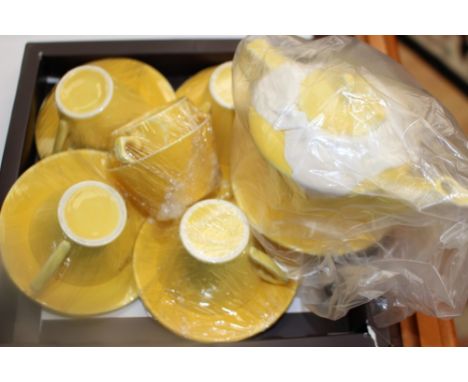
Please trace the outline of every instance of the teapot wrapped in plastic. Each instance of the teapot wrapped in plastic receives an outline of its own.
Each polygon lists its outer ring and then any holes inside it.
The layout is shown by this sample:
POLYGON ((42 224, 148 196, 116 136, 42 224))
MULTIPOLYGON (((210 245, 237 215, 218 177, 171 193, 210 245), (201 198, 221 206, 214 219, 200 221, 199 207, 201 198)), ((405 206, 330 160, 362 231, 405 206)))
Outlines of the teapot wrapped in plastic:
POLYGON ((321 316, 336 319, 346 314, 350 308, 380 297, 389 297, 377 317, 381 325, 395 322, 416 310, 442 317, 449 317, 461 313, 467 300, 468 282, 464 275, 468 270, 468 151, 466 139, 450 115, 439 102, 423 90, 398 64, 376 50, 350 37, 328 37, 312 41, 279 36, 273 37, 249 37, 239 44, 234 61, 234 94, 237 117, 235 122, 232 164, 232 186, 236 200, 247 216, 259 239, 275 258, 289 268, 291 277, 302 278, 302 302, 321 316))

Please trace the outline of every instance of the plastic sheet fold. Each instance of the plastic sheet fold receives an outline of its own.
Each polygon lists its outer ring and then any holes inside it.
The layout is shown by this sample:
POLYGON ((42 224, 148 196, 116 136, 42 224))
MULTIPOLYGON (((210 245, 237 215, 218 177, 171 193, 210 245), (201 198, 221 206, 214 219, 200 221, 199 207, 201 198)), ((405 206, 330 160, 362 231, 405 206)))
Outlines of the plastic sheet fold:
POLYGON ((354 307, 375 299, 379 302, 373 314, 377 324, 384 326, 398 321, 415 311, 442 317, 452 317, 462 312, 468 296, 468 150, 467 139, 447 110, 412 79, 401 66, 376 50, 353 38, 332 36, 310 41, 292 37, 254 37, 243 39, 236 52, 233 69, 234 98, 237 115, 235 125, 231 168, 233 194, 250 222, 257 238, 278 263, 288 269, 290 277, 301 280, 301 301, 314 312, 329 319, 338 319, 354 307))

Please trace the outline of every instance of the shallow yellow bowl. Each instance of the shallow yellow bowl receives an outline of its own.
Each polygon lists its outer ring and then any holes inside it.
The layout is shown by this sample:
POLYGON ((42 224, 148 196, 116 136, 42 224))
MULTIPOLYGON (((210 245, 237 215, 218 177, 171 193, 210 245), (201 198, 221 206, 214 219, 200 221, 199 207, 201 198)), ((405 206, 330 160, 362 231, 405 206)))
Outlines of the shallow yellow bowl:
MULTIPOLYGON (((173 88, 164 76, 158 71, 152 67, 137 60, 125 58, 110 58, 91 62, 90 64, 98 66, 104 69, 114 78, 120 83, 137 95, 150 106, 155 107, 162 106, 174 100, 175 96, 173 88)), ((59 116, 57 108, 55 104, 55 86, 41 106, 37 119, 35 132, 37 149, 40 157, 44 158, 52 153, 53 147, 59 124, 59 116)), ((70 143, 67 140, 64 145, 64 149, 68 148, 70 143)), ((96 135, 96 142, 100 142, 103 138, 96 135)))
POLYGON ((77 150, 57 154, 45 159, 33 166, 18 179, 6 197, 0 213, 0 251, 5 268, 10 277, 22 292, 45 307, 58 313, 74 316, 86 316, 108 312, 120 308, 138 297, 131 266, 133 246, 144 219, 137 210, 127 203, 128 219, 122 234, 112 243, 104 247, 96 248, 86 248, 75 245, 65 262, 55 276, 39 294, 34 294, 29 286, 54 248, 65 238, 58 223, 57 212, 58 202, 64 191, 74 184, 86 180, 94 180, 111 184, 111 178, 106 170, 108 158, 108 154, 92 150, 77 150))
POLYGON ((141 298, 148 311, 163 325, 180 336, 200 342, 224 342, 237 341, 250 337, 267 329, 285 312, 293 298, 297 287, 296 282, 291 281, 284 285, 276 285, 265 282, 257 274, 252 263, 245 254, 230 262, 222 264, 206 264, 195 259, 186 252, 179 238, 178 222, 147 222, 142 229, 135 246, 134 259, 134 272, 141 298))

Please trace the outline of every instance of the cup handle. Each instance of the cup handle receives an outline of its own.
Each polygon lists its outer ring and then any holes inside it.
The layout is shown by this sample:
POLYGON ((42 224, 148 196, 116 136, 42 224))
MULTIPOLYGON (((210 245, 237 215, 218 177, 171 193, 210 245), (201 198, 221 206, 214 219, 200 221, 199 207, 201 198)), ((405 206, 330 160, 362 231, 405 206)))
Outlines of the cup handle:
POLYGON ((57 270, 63 262, 67 256, 71 248, 71 244, 68 240, 63 240, 57 247, 53 253, 49 257, 46 262, 43 266, 30 285, 31 288, 34 293, 39 293, 57 270))
POLYGON ((58 130, 56 135, 54 144, 53 151, 54 154, 61 151, 63 148, 65 141, 68 136, 69 132, 69 126, 68 122, 60 118, 58 130))
POLYGON ((138 157, 142 157, 146 155, 144 148, 144 143, 142 139, 138 137, 132 136, 120 136, 115 140, 114 145, 114 154, 117 159, 122 163, 126 164, 130 164, 134 163, 138 161, 138 157), (132 150, 127 149, 129 145, 132 145, 132 150))
POLYGON ((275 263, 271 257, 264 252, 252 245, 250 245, 247 250, 248 252, 249 258, 254 264, 256 268, 258 274, 263 280, 273 284, 286 284, 288 281, 288 277, 286 273, 275 263))

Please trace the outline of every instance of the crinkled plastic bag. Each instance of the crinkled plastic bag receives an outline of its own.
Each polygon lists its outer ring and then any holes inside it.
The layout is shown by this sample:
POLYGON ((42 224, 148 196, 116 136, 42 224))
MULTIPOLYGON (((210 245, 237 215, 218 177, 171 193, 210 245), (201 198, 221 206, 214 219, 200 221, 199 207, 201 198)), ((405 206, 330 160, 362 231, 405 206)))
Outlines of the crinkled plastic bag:
POLYGON ((438 101, 427 93, 394 61, 367 45, 349 37, 328 37, 308 42, 297 37, 249 37, 240 43, 234 59, 234 94, 237 117, 235 124, 232 163, 232 186, 236 200, 247 216, 259 240, 274 258, 289 270, 290 277, 302 280, 301 299, 312 311, 324 317, 338 319, 355 306, 377 299, 374 314, 377 325, 391 324, 416 311, 440 317, 451 317, 461 313, 466 303, 468 290, 468 149, 466 139, 451 116, 438 101))

